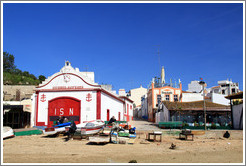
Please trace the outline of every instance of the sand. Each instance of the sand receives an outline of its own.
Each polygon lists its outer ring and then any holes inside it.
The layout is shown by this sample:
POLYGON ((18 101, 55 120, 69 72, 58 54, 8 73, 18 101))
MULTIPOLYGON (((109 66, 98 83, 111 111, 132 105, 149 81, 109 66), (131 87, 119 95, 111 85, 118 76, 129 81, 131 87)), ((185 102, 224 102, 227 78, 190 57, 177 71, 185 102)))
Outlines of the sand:
POLYGON ((105 145, 92 145, 88 144, 88 140, 73 140, 65 141, 65 137, 61 136, 53 138, 46 137, 43 135, 21 136, 9 139, 3 140, 3 163, 127 163, 131 160, 135 160, 139 163, 243 163, 243 131, 230 131, 231 137, 228 139, 223 138, 224 131, 208 131, 203 135, 195 135, 194 141, 187 141, 178 139, 178 135, 163 134, 162 142, 150 142, 145 140, 146 136, 146 131, 142 131, 138 133, 135 143, 133 145, 127 144, 114 144, 110 143, 105 145), (169 149, 172 143, 176 145, 176 150, 169 149))

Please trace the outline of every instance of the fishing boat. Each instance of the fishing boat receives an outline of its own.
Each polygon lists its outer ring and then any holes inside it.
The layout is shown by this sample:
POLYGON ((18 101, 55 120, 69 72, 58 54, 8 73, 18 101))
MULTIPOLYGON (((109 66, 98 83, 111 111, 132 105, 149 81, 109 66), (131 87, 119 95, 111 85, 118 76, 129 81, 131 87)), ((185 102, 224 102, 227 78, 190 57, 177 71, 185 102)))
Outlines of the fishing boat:
POLYGON ((48 135, 52 135, 61 133, 66 131, 66 127, 69 127, 71 124, 71 122, 66 122, 68 123, 64 123, 50 127, 48 127, 43 130, 43 134, 48 135))
POLYGON ((81 135, 84 136, 89 135, 93 135, 98 133, 102 130, 103 130, 104 125, 105 125, 104 121, 99 120, 96 120, 88 122, 84 125, 86 126, 78 127, 77 128, 79 129, 76 129, 81 131, 81 135))
MULTIPOLYGON (((83 123, 76 125, 77 129, 76 128, 76 133, 82 134, 81 135, 81 136, 85 136, 94 135, 98 133, 102 130, 103 130, 104 125, 105 125, 104 121, 98 120, 94 120, 92 121, 84 121, 83 123)), ((69 129, 69 127, 66 127, 66 131, 70 130, 69 129)))
POLYGON ((15 136, 14 133, 13 129, 12 128, 8 126, 4 126, 2 132, 3 139, 10 138, 15 136))

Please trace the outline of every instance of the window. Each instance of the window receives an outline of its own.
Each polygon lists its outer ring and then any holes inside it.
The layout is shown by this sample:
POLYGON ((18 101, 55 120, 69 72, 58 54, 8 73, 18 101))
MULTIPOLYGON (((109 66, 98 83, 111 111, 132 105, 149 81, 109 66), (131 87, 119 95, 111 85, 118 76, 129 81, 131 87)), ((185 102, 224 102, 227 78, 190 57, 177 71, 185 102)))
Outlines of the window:
POLYGON ((222 94, 225 94, 225 90, 222 90, 222 94))
POLYGON ((157 100, 158 106, 160 104, 161 100, 161 95, 157 95, 157 100))
POLYGON ((166 95, 165 98, 166 101, 169 101, 169 95, 166 95))
POLYGON ((236 93, 235 92, 235 88, 232 88, 232 94, 236 93))
POLYGON ((174 101, 178 101, 178 95, 174 95, 174 101))

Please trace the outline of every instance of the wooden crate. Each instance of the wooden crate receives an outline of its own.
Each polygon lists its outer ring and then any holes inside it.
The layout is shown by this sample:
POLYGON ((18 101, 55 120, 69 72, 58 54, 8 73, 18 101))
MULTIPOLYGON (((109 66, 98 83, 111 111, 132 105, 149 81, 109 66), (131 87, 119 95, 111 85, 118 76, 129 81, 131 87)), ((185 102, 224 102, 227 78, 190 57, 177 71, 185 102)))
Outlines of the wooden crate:
POLYGON ((103 143, 109 143, 110 139, 110 137, 102 136, 91 136, 93 137, 89 137, 89 142, 98 144, 103 143))

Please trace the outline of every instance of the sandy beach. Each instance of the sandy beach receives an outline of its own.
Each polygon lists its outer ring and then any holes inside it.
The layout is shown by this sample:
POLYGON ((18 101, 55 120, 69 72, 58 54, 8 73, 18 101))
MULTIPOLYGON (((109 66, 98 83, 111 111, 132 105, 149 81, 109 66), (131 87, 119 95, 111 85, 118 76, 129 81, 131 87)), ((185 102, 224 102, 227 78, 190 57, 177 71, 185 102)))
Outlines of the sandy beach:
POLYGON ((47 137, 43 135, 21 136, 9 139, 3 140, 3 163, 127 163, 131 160, 135 160, 139 163, 243 163, 243 131, 230 131, 231 137, 227 139, 222 137, 225 131, 206 131, 206 133, 202 135, 194 135, 194 141, 187 141, 178 139, 178 135, 168 134, 168 130, 163 130, 162 142, 152 142, 146 141, 146 135, 147 131, 137 131, 137 137, 134 144, 113 144, 111 143, 103 145, 94 145, 88 144, 88 140, 85 139, 81 140, 70 140, 66 142, 64 136, 60 136, 53 138, 47 137), (176 144, 176 150, 169 149, 171 143, 176 144))

